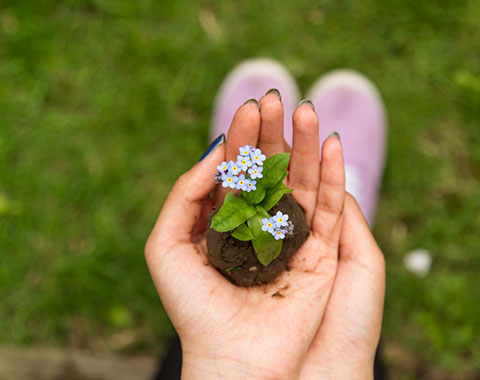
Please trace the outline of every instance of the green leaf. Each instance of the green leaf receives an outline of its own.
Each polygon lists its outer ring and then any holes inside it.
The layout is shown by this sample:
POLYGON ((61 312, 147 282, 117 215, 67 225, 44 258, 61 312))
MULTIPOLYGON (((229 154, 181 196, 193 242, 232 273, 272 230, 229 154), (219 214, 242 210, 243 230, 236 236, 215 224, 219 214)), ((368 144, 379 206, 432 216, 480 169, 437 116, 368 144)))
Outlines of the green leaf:
POLYGON ((232 236, 237 239, 243 241, 249 241, 253 239, 254 237, 252 233, 245 223, 239 225, 231 235, 232 236))
POLYGON ((264 161, 262 175, 263 173, 263 178, 259 181, 263 189, 268 189, 274 187, 286 177, 290 157, 290 153, 280 153, 270 157, 264 161))
POLYGON ((230 191, 225 198, 223 205, 214 217, 212 221, 211 228, 217 231, 222 232, 230 231, 234 229, 256 214, 256 209, 252 206, 248 205, 246 201, 241 197, 235 197, 230 191))
POLYGON ((268 211, 269 210, 278 203, 283 196, 283 195, 287 193, 291 193, 294 189, 288 189, 284 183, 280 181, 277 185, 277 186, 273 188, 266 191, 266 193, 265 197, 261 203, 260 205, 266 210, 268 211))
POLYGON ((259 205, 255 207, 255 208, 258 214, 263 218, 268 218, 272 216, 261 206, 259 205))
POLYGON ((257 257, 261 264, 265 265, 263 266, 268 266, 274 259, 278 257, 281 252, 282 248, 283 242, 282 240, 275 240, 272 235, 273 240, 274 239, 275 244, 269 247, 273 249, 269 250, 263 250, 258 253, 257 257))
POLYGON ((258 188, 254 191, 248 192, 242 192, 242 195, 247 202, 252 205, 254 205, 258 204, 264 199, 266 192, 266 191, 261 185, 261 179, 258 179, 256 187, 258 188))
POLYGON ((257 180, 256 190, 251 192, 242 192, 242 195, 250 205, 255 205, 261 203, 266 196, 267 190, 275 187, 286 178, 290 155, 289 153, 280 153, 266 159, 263 164, 263 177, 257 180))
POLYGON ((261 207, 257 206, 257 213, 247 221, 248 226, 254 237, 252 244, 257 255, 258 260, 265 266, 269 265, 280 254, 282 247, 283 240, 277 240, 269 233, 261 229, 262 225, 262 220, 266 215, 271 216, 261 207))

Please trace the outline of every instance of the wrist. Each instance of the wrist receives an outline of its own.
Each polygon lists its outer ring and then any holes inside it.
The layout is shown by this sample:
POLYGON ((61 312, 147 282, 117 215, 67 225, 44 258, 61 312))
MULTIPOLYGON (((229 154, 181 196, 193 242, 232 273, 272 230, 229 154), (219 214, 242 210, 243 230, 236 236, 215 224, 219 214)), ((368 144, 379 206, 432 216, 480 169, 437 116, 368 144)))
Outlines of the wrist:
POLYGON ((326 372, 324 376, 321 377, 321 379, 330 380, 353 380, 351 379, 360 380, 374 380, 373 362, 372 365, 361 365, 353 367, 346 368, 341 366, 335 369, 326 372))
POLYGON ((253 364, 246 361, 224 357, 216 353, 211 354, 207 356, 186 350, 183 350, 182 367, 182 380, 201 380, 205 379, 214 380, 242 380, 246 379, 253 380, 288 380, 295 379, 299 376, 292 377, 291 375, 280 373, 273 369, 261 368, 253 364))
POLYGON ((362 362, 363 363, 360 363, 356 366, 351 367, 348 374, 347 375, 342 377, 342 379, 347 379, 370 380, 374 380, 374 363, 372 359, 372 361, 368 360, 366 363, 362 362))
POLYGON ((303 367, 299 378, 302 380, 312 380, 316 379, 323 380, 374 380, 374 375, 373 362, 352 363, 347 360, 333 360, 328 362, 309 363, 303 367))

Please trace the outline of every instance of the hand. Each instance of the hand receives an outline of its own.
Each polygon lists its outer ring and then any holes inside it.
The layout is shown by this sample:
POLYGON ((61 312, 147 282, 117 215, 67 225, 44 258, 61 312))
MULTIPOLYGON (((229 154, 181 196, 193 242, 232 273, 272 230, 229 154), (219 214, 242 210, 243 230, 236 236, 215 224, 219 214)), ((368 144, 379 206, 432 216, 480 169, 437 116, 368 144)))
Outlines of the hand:
POLYGON ((308 104, 301 105, 294 113, 294 136, 288 185, 295 188, 294 195, 305 211, 312 231, 309 238, 290 261, 291 271, 282 273, 272 284, 245 288, 234 286, 208 264, 205 239, 197 222, 204 222, 204 216, 211 205, 207 195, 215 188, 212 179, 218 163, 236 157, 238 147, 247 144, 260 147, 268 156, 286 148, 283 142, 283 107, 274 93, 261 98, 261 112, 253 102, 240 107, 233 120, 226 144, 220 146, 176 182, 165 204, 146 246, 146 258, 152 276, 164 306, 181 339, 184 355, 182 378, 263 379, 293 379, 299 376, 309 348, 320 327, 334 285, 338 263, 338 249, 342 227, 345 193, 344 165, 340 141, 335 137, 328 138, 322 147, 322 162, 320 166, 318 147, 318 122, 315 112, 308 104), (271 297, 279 291, 284 297, 271 297))
POLYGON ((342 230, 340 238, 338 267, 334 285, 322 322, 310 347, 299 378, 301 380, 326 379, 373 379, 373 366, 376 348, 380 337, 385 289, 385 265, 384 258, 371 233, 368 225, 358 205, 351 195, 346 195, 342 230))

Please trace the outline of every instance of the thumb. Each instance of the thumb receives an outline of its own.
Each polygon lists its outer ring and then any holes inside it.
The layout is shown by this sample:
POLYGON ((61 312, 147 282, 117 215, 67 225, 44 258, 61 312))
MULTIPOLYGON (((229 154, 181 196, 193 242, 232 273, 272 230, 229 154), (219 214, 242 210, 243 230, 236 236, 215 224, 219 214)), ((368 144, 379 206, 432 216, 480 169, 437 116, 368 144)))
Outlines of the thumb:
POLYGON ((323 324, 326 331, 330 327, 334 331, 340 331, 346 327, 351 339, 357 342, 357 349, 363 342, 370 349, 365 352, 370 354, 372 360, 380 335, 383 311, 385 288, 385 262, 384 257, 373 236, 360 208, 353 197, 348 192, 345 201, 345 209, 339 248, 339 260, 337 273, 331 296, 327 308, 328 312, 323 324))
POLYGON ((200 215, 204 204, 203 199, 214 189, 215 185, 213 177, 217 170, 216 167, 225 157, 225 136, 222 134, 210 145, 202 159, 188 171, 179 177, 172 189, 165 202, 162 210, 147 243, 147 248, 151 245, 155 245, 160 241, 171 244, 186 243, 191 243, 193 230, 200 215))
POLYGON ((331 360, 336 360, 340 357, 349 358, 350 364, 367 365, 373 365, 373 360, 380 335, 382 319, 385 287, 385 265, 383 255, 376 243, 359 207, 354 199, 350 194, 346 194, 344 214, 340 240, 338 269, 332 291, 322 323, 311 347, 307 359, 311 363, 315 363, 324 355, 334 354, 331 360))
POLYGON ((373 266, 384 267, 384 260, 383 255, 372 234, 369 226, 359 206, 353 196, 347 193, 345 201, 345 206, 344 221, 340 241, 340 255, 339 260, 345 262, 353 260, 359 264, 363 264, 369 266, 373 266))

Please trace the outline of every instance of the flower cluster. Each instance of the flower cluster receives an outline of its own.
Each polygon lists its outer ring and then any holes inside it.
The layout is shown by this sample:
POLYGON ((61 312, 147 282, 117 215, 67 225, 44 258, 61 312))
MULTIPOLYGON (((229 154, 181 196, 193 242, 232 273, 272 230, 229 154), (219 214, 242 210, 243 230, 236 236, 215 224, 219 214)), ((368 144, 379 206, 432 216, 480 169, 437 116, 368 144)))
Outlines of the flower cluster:
POLYGON ((273 217, 267 218, 262 218, 262 230, 268 232, 272 234, 276 240, 284 239, 286 234, 291 235, 293 232, 293 223, 290 221, 288 221, 289 216, 287 214, 283 214, 280 210, 273 217))
POLYGON ((217 172, 214 176, 215 183, 222 183, 222 187, 228 187, 249 192, 257 189, 256 188, 257 178, 262 178, 263 162, 266 158, 260 149, 247 145, 243 147, 239 148, 239 154, 236 161, 223 162, 217 166, 217 172))

